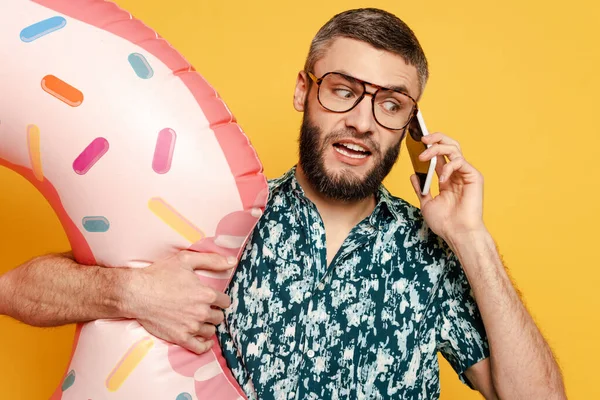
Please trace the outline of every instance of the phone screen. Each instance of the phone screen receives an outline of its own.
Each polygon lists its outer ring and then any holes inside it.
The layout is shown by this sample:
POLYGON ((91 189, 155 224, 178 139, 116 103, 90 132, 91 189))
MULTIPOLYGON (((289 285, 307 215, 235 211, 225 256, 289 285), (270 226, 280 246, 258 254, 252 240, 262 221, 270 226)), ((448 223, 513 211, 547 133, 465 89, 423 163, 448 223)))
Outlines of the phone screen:
POLYGON ((430 161, 423 162, 418 158, 421 153, 427 149, 427 147, 421 140, 423 133, 417 118, 415 115, 408 127, 408 133, 406 136, 406 144, 415 173, 419 179, 421 192, 423 191, 425 186, 427 176, 430 166, 430 161))

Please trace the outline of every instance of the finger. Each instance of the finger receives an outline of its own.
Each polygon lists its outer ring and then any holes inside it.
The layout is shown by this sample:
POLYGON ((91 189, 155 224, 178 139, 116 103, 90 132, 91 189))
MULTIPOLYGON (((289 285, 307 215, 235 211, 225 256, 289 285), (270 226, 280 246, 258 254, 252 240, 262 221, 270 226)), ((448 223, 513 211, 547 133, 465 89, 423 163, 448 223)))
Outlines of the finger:
POLYGON ((209 301, 209 305, 210 304, 217 307, 221 309, 225 309, 229 307, 231 304, 231 298, 227 295, 221 292, 211 289, 209 289, 214 291, 214 295, 210 297, 212 297, 211 301, 209 301))
POLYGON ((435 170, 438 177, 440 176, 443 170, 443 168, 447 163, 447 161, 445 157, 443 156, 437 156, 436 165, 435 170))
POLYGON ((200 283, 200 287, 198 290, 198 297, 196 300, 197 304, 209 307, 213 306, 222 309, 228 308, 231 304, 231 298, 227 295, 222 292, 215 290, 200 283))
POLYGON ((466 162, 463 158, 459 158, 461 159, 456 159, 452 161, 451 161, 445 165, 439 178, 440 183, 447 181, 452 175, 454 172, 460 169, 464 166, 466 162))
POLYGON ((459 148, 454 145, 444 144, 438 144, 433 145, 418 156, 421 161, 427 161, 431 160, 434 156, 444 156, 451 160, 463 157, 461 152, 459 148))
POLYGON ((237 259, 234 257, 226 257, 213 253, 203 253, 187 250, 183 250, 177 255, 182 267, 192 270, 200 269, 220 272, 221 271, 225 271, 233 268, 237 263, 237 259))
POLYGON ((211 324, 202 323, 199 328, 196 334, 196 336, 198 336, 206 339, 210 339, 216 332, 216 326, 211 324))
POLYGON ((435 132, 435 133, 425 136, 422 138, 422 142, 426 144, 433 144, 438 143, 456 146, 460 151, 461 147, 459 143, 459 142, 439 132, 435 132))
POLYGON ((203 311, 201 314, 200 322, 207 323, 214 325, 219 325, 224 319, 224 313, 222 310, 209 307, 203 311))
POLYGON ((197 354, 202 354, 208 351, 213 345, 213 341, 204 339, 205 338, 192 336, 186 340, 182 343, 180 345, 188 350, 197 354))
POLYGON ((421 194, 420 183, 418 178, 416 174, 412 174, 410 178, 413 188, 420 202, 421 208, 429 201, 432 199, 431 192, 424 196, 421 194))

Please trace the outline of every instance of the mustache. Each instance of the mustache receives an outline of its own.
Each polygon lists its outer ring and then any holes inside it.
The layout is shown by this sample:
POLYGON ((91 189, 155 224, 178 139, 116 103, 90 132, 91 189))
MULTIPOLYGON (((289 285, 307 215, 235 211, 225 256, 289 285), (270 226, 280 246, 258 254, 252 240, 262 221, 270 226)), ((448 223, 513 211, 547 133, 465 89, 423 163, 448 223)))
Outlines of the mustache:
POLYGON ((342 130, 334 131, 325 136, 323 143, 323 148, 331 144, 341 140, 350 138, 363 143, 369 147, 373 153, 381 154, 379 144, 375 142, 372 138, 370 133, 364 133, 358 134, 355 130, 351 129, 346 129, 342 130))

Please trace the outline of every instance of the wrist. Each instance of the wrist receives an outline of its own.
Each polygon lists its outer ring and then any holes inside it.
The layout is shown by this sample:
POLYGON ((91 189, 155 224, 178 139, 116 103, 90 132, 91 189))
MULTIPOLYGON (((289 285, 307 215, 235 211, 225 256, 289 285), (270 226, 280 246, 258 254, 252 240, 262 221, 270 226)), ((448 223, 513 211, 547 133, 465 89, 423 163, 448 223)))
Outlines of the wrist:
POLYGON ((132 268, 118 268, 119 272, 115 274, 115 280, 111 294, 106 298, 108 307, 116 311, 117 317, 124 318, 134 319, 138 317, 137 307, 135 305, 135 289, 140 277, 140 270, 132 268))
POLYGON ((496 243, 487 229, 479 229, 452 236, 448 244, 457 257, 469 279, 480 275, 485 271, 491 272, 493 270, 503 271, 502 264, 496 245, 496 243))
POLYGON ((471 229, 461 230, 456 230, 444 236, 444 239, 454 252, 456 253, 467 250, 474 247, 476 245, 481 245, 494 242, 492 236, 484 225, 479 226, 471 229))

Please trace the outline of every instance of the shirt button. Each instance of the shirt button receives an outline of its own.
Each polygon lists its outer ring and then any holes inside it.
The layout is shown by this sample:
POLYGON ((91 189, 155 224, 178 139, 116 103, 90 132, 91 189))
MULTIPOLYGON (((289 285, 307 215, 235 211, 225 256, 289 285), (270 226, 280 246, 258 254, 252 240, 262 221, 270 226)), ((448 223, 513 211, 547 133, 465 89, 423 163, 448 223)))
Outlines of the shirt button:
POLYGON ((295 392, 293 391, 288 394, 288 399, 294 399, 295 397, 295 392))
POLYGON ((321 282, 317 287, 317 289, 321 291, 324 290, 325 286, 325 284, 321 282))
POLYGON ((313 358, 315 356, 315 352, 311 349, 307 351, 307 353, 308 357, 313 358))

